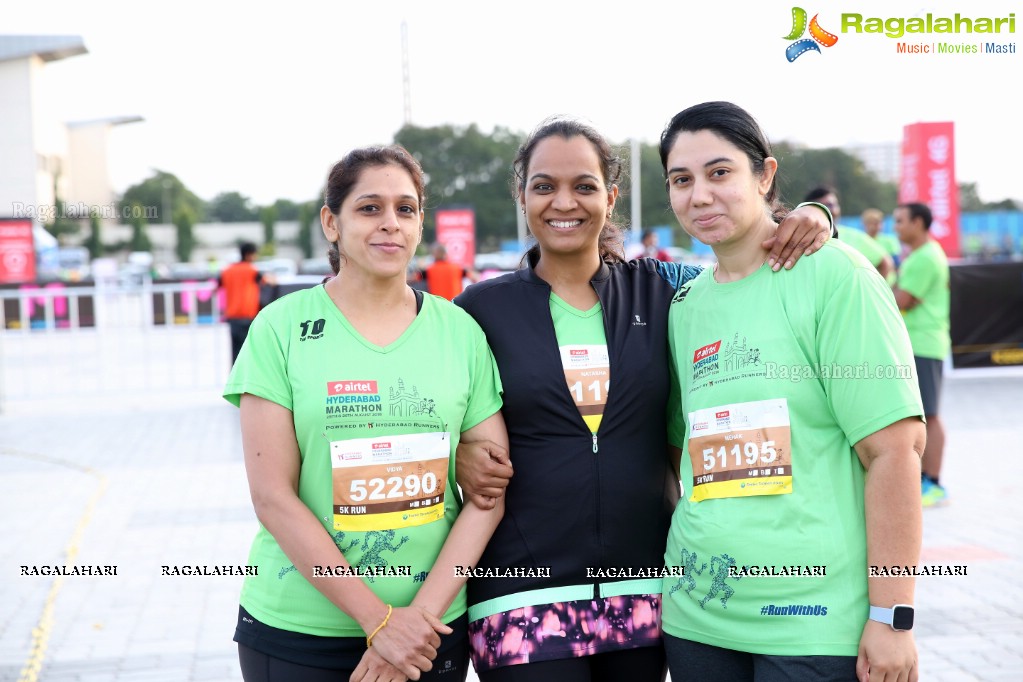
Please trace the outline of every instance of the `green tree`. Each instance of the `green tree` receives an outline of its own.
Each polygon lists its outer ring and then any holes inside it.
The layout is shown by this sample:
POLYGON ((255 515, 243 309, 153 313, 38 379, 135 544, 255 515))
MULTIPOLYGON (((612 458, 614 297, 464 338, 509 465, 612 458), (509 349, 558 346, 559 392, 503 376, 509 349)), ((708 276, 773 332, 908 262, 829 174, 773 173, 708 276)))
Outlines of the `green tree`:
POLYGON ((257 210, 253 207, 249 198, 235 191, 230 192, 223 192, 215 196, 207 205, 207 210, 206 214, 211 221, 228 223, 233 222, 249 222, 257 220, 257 210))
POLYGON ((983 211, 984 203, 979 196, 976 183, 962 183, 958 185, 960 210, 963 212, 976 212, 983 211))
MULTIPOLYGON (((477 242, 484 249, 494 248, 500 239, 515 238, 517 233, 515 205, 511 189, 511 164, 523 136, 499 126, 490 134, 484 133, 474 123, 465 128, 448 125, 426 128, 408 125, 399 130, 393 141, 409 150, 422 164, 427 177, 428 209, 453 205, 470 206, 475 210, 477 242)), ((424 241, 429 242, 435 238, 435 219, 430 210, 426 217, 424 241)))
POLYGON ((293 201, 286 199, 277 199, 273 205, 276 211, 277 219, 281 221, 290 221, 297 220, 299 215, 300 205, 293 201))
POLYGON ((78 220, 69 217, 66 203, 60 195, 58 189, 59 179, 59 175, 55 175, 53 184, 54 196, 54 215, 52 221, 44 225, 45 229, 62 243, 68 235, 72 235, 76 234, 80 231, 81 226, 78 220))
MULTIPOLYGON (((169 223, 176 209, 182 206, 189 206, 198 221, 204 214, 204 202, 187 188, 175 175, 157 169, 151 177, 127 189, 119 202, 120 214, 124 216, 123 206, 138 206, 146 223, 169 223)), ((121 221, 134 224, 134 211, 130 217, 121 221)))
POLYGON ((132 233, 128 245, 129 250, 135 252, 146 252, 151 251, 152 246, 151 241, 147 233, 147 221, 145 217, 145 212, 141 206, 132 204, 130 214, 130 222, 132 229, 132 233))
POLYGON ((191 208, 186 205, 182 205, 174 212, 174 222, 176 234, 176 241, 175 252, 179 262, 189 262, 196 243, 193 228, 196 221, 195 216, 191 208))
POLYGON ((830 185, 837 191, 840 202, 842 214, 846 216, 858 216, 863 210, 873 207, 887 212, 893 210, 897 202, 897 187, 894 183, 881 181, 859 158, 838 148, 812 149, 801 147, 785 142, 774 143, 774 153, 779 162, 778 184, 780 199, 790 207, 800 203, 808 191, 819 185, 830 185))
POLYGON ((312 202, 304 202, 299 206, 298 213, 298 226, 297 243, 304 257, 308 259, 313 257, 313 236, 312 225, 314 212, 312 202))
POLYGON ((88 250, 91 260, 100 257, 103 253, 103 245, 101 231, 101 222, 97 210, 91 210, 89 218, 89 231, 82 245, 88 250))
POLYGON ((268 247, 272 248, 275 242, 275 224, 277 220, 277 211, 275 207, 271 205, 262 208, 259 213, 260 218, 264 231, 264 247, 268 247))
POLYGON ((998 202, 985 202, 980 198, 976 183, 962 183, 958 185, 960 210, 964 212, 1012 211, 1019 210, 1015 202, 1010 199, 1004 199, 998 202))

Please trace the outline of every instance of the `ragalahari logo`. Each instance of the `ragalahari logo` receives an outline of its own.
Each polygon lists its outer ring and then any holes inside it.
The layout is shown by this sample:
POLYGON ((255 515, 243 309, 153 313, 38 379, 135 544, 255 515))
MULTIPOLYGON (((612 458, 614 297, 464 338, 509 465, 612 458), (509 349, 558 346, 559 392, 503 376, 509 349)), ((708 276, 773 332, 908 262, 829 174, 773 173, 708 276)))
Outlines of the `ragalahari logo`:
POLYGON ((784 39, 796 41, 787 47, 785 52, 787 60, 791 63, 804 53, 812 50, 820 53, 821 51, 817 44, 827 47, 834 46, 838 41, 838 36, 823 29, 818 22, 818 15, 815 14, 809 24, 809 33, 812 38, 800 38, 807 29, 807 12, 799 7, 792 7, 792 30, 784 39))

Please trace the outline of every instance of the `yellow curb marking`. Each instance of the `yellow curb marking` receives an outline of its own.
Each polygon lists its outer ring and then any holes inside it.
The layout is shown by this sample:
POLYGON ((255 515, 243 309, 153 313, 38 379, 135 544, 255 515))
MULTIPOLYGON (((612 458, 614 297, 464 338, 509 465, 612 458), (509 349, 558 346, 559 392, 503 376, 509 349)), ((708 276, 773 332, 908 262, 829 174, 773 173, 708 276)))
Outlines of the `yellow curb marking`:
MULTIPOLYGON (((18 682, 37 682, 41 672, 53 625, 53 614, 56 600, 66 576, 58 575, 54 580, 46 597, 40 617, 32 632, 32 642, 29 655, 21 671, 18 682)), ((65 566, 72 567, 79 552, 79 543, 96 505, 105 492, 109 480, 100 472, 74 463, 46 456, 7 450, 2 450, 0 455, 10 455, 74 469, 97 478, 100 484, 86 505, 65 550, 65 566)))

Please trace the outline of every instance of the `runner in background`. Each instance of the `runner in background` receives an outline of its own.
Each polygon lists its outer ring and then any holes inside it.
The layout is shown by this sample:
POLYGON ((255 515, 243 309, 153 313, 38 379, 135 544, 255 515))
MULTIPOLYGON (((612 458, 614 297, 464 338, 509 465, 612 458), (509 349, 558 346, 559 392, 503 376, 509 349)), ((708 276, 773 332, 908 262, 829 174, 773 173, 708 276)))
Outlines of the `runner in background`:
POLYGON ((902 247, 896 235, 882 233, 884 214, 881 210, 874 208, 868 208, 862 212, 861 217, 864 232, 878 242, 892 258, 897 270, 900 263, 902 247))
POLYGON ((642 233, 641 242, 643 248, 642 257, 652 258, 658 260, 668 262, 673 261, 668 252, 660 248, 657 233, 652 230, 647 230, 642 233))
POLYGON ((895 267, 893 259, 887 252, 885 248, 863 231, 850 226, 841 224, 840 220, 842 213, 838 197, 835 189, 826 185, 821 185, 810 190, 803 199, 808 202, 820 202, 829 208, 838 228, 838 238, 845 242, 864 255, 886 280, 893 276, 895 267))
POLYGON ((950 351, 950 273, 947 258, 939 242, 931 237, 929 230, 932 222, 932 212, 926 204, 913 202, 899 205, 894 212, 895 230, 908 252, 900 268, 897 282, 894 286, 895 301, 902 311, 912 346, 927 423, 927 444, 923 455, 922 478, 922 504, 927 507, 945 504, 948 499, 947 491, 940 481, 945 441, 945 430, 939 414, 944 362, 950 351))
POLYGON ((445 246, 438 242, 432 246, 433 263, 425 269, 424 276, 428 292, 451 301, 462 292, 466 280, 473 282, 478 281, 479 278, 475 271, 467 270, 461 266, 447 260, 447 251, 445 246))
POLYGON ((276 281, 273 275, 260 272, 253 266, 258 250, 255 244, 250 242, 244 242, 239 246, 240 260, 224 269, 218 277, 218 287, 224 291, 226 303, 225 308, 225 317, 229 325, 232 347, 232 364, 236 361, 241 348, 247 336, 250 326, 260 309, 260 288, 263 283, 273 285, 276 281))

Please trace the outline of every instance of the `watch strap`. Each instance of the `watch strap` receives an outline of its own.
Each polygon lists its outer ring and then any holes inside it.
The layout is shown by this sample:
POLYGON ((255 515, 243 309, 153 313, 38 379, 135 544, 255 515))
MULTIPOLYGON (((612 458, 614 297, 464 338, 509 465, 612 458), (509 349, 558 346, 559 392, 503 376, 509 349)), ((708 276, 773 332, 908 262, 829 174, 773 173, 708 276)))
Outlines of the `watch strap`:
POLYGON ((890 608, 886 608, 870 605, 868 619, 878 622, 889 625, 893 630, 904 631, 912 629, 913 624, 914 606, 903 604, 897 604, 890 608), (896 612, 899 608, 902 610, 899 620, 898 627, 896 621, 896 612))
POLYGON ((885 624, 892 625, 894 618, 894 608, 885 608, 871 605, 869 608, 869 619, 878 622, 885 624))

